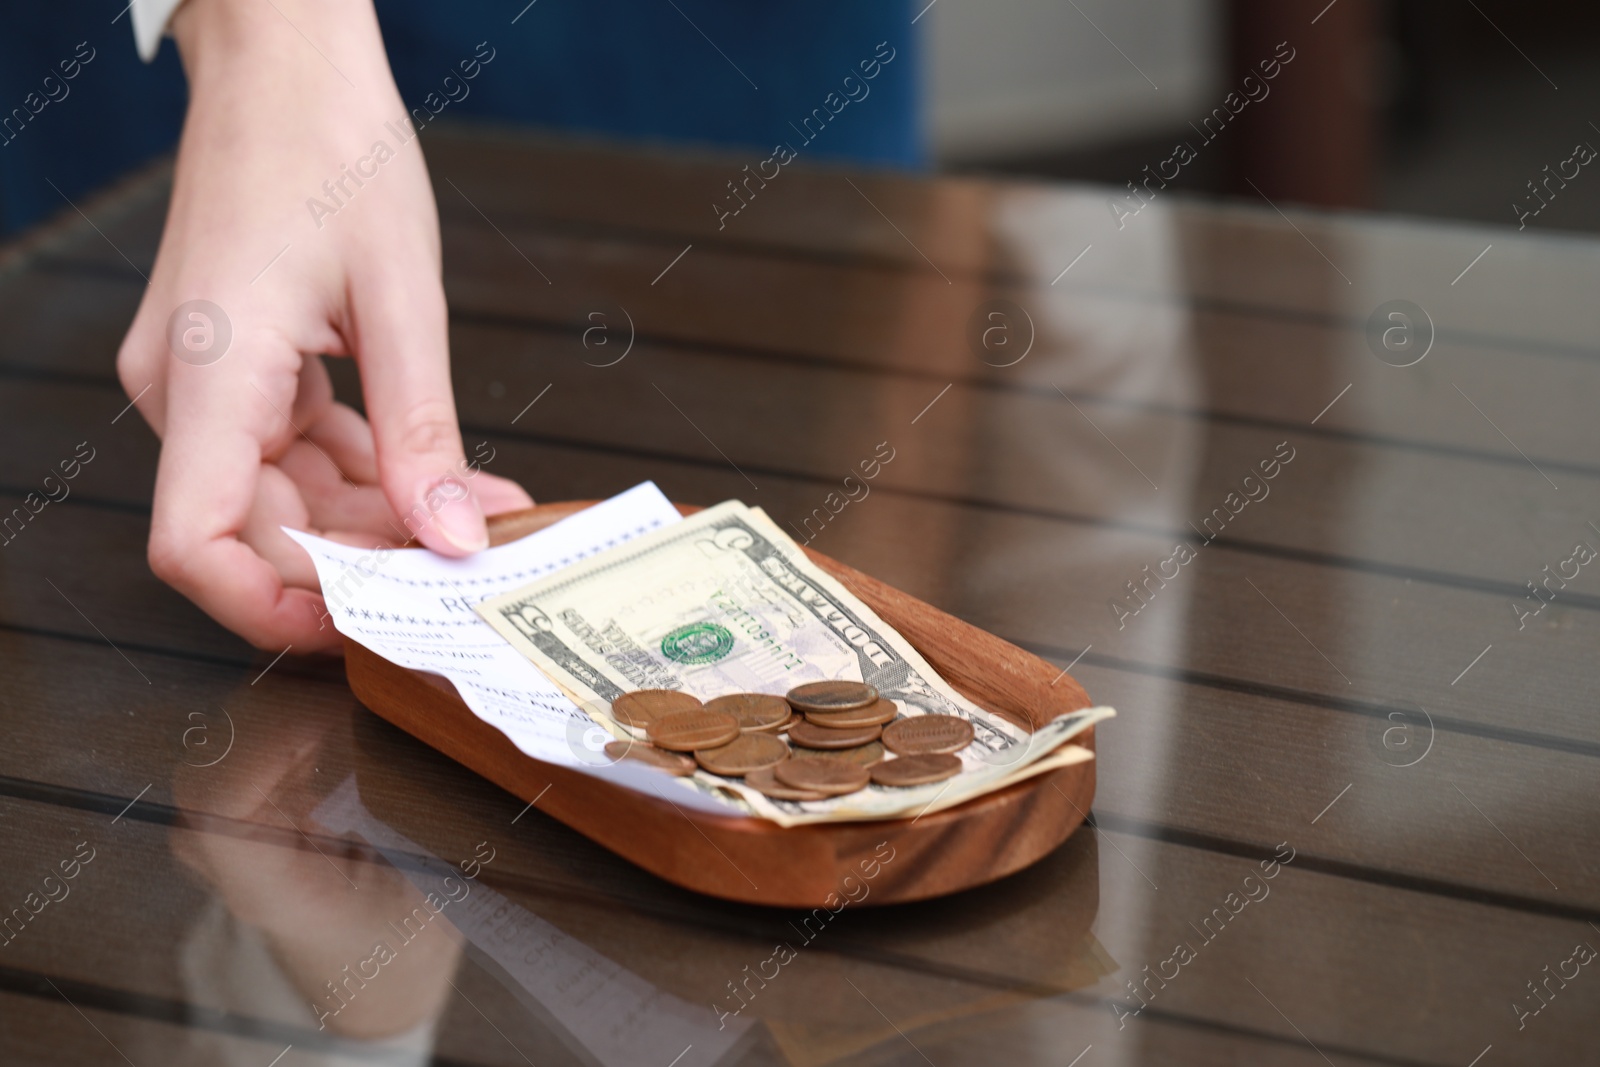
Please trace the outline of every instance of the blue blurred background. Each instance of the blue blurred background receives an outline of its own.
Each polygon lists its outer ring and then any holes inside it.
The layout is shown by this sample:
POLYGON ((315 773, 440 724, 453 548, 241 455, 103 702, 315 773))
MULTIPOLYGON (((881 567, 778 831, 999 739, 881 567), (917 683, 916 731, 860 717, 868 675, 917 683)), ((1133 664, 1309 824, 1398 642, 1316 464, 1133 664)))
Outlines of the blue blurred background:
MULTIPOLYGON (((1575 141, 1600 139, 1584 102, 1600 93, 1600 6, 1541 0, 1078 0, 543 0, 461 0, 449 4, 376 0, 401 95, 414 108, 484 41, 496 58, 438 121, 484 120, 678 146, 719 146, 768 152, 883 40, 897 56, 872 85, 871 104, 846 108, 805 155, 876 166, 1093 181, 1120 187, 1172 151, 1280 41, 1297 51, 1293 66, 1272 84, 1272 105, 1248 110, 1174 183, 1177 191, 1289 202, 1511 224, 1530 179, 1573 153, 1575 141)), ((0 236, 37 222, 175 145, 185 99, 183 76, 170 40, 152 65, 138 61, 123 0, 0 0, 0 236), (23 103, 82 41, 94 52, 65 97, 30 117, 23 103)), ((1577 183, 1528 224, 1536 228, 1600 230, 1600 189, 1577 183)))
MULTIPOLYGON (((806 156, 914 169, 925 164, 915 11, 903 0, 585 0, 514 0, 453 0, 449 5, 412 0, 378 0, 377 8, 396 81, 407 107, 417 106, 485 42, 495 56, 447 113, 451 120, 478 119, 647 141, 771 150, 775 142, 796 137, 788 125, 808 113, 884 40, 896 55, 871 84, 871 107, 846 107, 806 156)), ((9 128, 0 126, 0 234, 26 228, 176 145, 187 96, 182 70, 170 38, 151 65, 138 60, 124 0, 47 5, 7 0, 0 11, 0 118, 21 107, 9 128), (24 103, 54 73, 53 100, 33 114, 24 103), (71 81, 61 82, 58 63, 92 55, 71 81)))

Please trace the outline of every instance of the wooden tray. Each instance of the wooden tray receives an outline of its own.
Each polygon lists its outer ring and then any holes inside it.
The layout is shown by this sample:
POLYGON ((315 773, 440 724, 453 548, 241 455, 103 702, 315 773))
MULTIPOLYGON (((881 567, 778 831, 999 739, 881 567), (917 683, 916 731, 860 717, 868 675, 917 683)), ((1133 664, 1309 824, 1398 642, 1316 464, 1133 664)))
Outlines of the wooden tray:
MULTIPOLYGON (((993 881, 1037 861, 1071 835, 1093 803, 1095 760, 1057 769, 943 811, 912 819, 780 827, 764 819, 694 812, 520 752, 502 732, 476 717, 445 678, 396 666, 358 643, 346 639, 346 671, 354 694, 375 713, 605 847, 672 883, 713 896, 766 906, 820 907, 866 864, 879 863, 865 903, 891 903, 936 897, 993 881), (886 864, 877 848, 886 841, 894 854, 886 864)), ((807 547, 806 556, 852 591, 908 640, 949 684, 975 703, 1029 730, 1091 703, 1081 685, 1046 661, 807 547)), ((594 503, 582 501, 544 505, 490 519, 490 540, 497 545, 525 536, 594 503)), ((1092 727, 1075 741, 1093 751, 1092 727)), ((679 504, 684 515, 699 509, 679 504)))

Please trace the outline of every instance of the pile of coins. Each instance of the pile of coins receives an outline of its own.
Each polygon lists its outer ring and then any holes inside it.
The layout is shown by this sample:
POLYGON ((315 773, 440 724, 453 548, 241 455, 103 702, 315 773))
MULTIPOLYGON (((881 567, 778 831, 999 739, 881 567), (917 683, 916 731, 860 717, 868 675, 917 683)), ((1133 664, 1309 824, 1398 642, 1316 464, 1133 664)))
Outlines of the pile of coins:
POLYGON ((824 680, 799 686, 782 697, 756 693, 729 694, 705 702, 676 690, 638 690, 621 695, 612 705, 612 715, 620 724, 645 732, 650 744, 620 740, 606 744, 608 757, 635 759, 679 776, 693 775, 697 767, 719 776, 739 778, 768 797, 793 801, 811 801, 852 793, 874 783, 884 786, 907 787, 942 781, 959 773, 963 764, 954 754, 969 745, 974 735, 972 723, 953 715, 900 716, 895 704, 866 683, 824 680))

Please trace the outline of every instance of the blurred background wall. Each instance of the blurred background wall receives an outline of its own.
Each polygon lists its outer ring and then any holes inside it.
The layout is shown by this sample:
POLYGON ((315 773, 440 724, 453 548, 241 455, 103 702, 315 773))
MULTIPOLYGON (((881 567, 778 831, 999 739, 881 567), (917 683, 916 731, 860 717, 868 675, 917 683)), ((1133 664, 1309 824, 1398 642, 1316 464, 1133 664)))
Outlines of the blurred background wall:
POLYGON ((1063 0, 941 0, 925 14, 930 135, 935 156, 946 164, 1047 158, 1071 147, 1107 145, 1166 135, 1194 116, 1222 80, 1224 5, 1213 0, 1078 0, 1077 8, 1063 0), (1137 67, 1116 48, 1138 51, 1137 67))
MULTIPOLYGON (((1517 224, 1513 202, 1534 203, 1527 185, 1570 158, 1579 141, 1600 146, 1600 133, 1585 108, 1600 91, 1600 8, 1552 0, 1192 0, 939 0, 922 19, 929 24, 930 128, 936 162, 947 169, 1121 184, 1170 154, 1175 140, 1195 140, 1192 129, 1279 40, 1298 52, 1261 106, 1253 105, 1173 184, 1179 191, 1258 198, 1246 178, 1276 201, 1517 224)), ((1584 175, 1568 183, 1528 227, 1600 230, 1600 179, 1584 175)))
MULTIPOLYGON (((809 111, 861 48, 891 37, 906 58, 815 156, 880 166, 1099 182, 1121 187, 1170 155, 1284 41, 1296 57, 1270 85, 1270 97, 1249 106, 1171 183, 1174 192, 1517 224, 1515 203, 1534 204, 1530 188, 1600 134, 1584 107, 1600 88, 1600 7, 1543 0, 863 0, 680 0, 599 0, 586 4, 540 3, 515 26, 507 22, 525 0, 461 0, 445 8, 415 0, 377 0, 402 94, 409 106, 437 87, 439 72, 487 36, 504 58, 451 115, 680 145, 769 147, 787 115, 809 111), (708 51, 690 17, 763 83, 759 93, 708 51)), ((137 62, 122 0, 53 5, 0 0, 0 114, 11 115, 83 41, 94 54, 63 99, 0 140, 0 234, 29 226, 174 145, 185 93, 172 42, 151 66, 137 62)), ((1600 230, 1600 179, 1571 178, 1527 226, 1600 230)))

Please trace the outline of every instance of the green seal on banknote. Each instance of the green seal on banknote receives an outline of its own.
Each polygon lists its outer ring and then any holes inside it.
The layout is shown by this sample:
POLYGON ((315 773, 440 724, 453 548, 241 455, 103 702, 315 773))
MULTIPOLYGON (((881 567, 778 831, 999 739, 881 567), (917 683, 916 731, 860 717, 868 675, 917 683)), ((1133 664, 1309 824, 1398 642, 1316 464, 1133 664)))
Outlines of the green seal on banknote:
POLYGON ((661 641, 661 650, 666 657, 677 662, 692 665, 712 663, 725 657, 733 649, 734 635, 726 628, 716 623, 697 622, 678 627, 666 634, 661 641))

